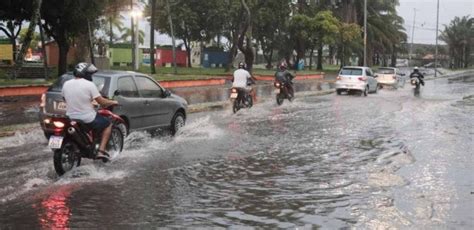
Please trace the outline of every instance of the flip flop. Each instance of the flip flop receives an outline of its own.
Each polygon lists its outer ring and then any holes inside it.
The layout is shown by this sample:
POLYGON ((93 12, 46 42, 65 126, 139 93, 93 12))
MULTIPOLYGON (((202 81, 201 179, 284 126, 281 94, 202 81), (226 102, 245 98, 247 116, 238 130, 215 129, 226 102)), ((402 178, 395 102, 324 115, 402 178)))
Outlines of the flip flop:
POLYGON ((107 152, 100 150, 98 150, 99 154, 96 157, 96 159, 101 159, 104 163, 109 161, 110 160, 110 156, 107 152))

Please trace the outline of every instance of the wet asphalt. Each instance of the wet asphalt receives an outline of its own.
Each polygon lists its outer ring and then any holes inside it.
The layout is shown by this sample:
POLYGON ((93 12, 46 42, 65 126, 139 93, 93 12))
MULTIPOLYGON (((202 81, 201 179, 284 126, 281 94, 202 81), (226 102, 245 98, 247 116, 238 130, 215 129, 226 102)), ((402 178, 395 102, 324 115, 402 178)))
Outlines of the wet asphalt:
POLYGON ((41 228, 152 228, 157 227, 180 228, 251 228, 330 229, 341 228, 384 229, 390 228, 407 229, 474 229, 474 178, 473 174, 474 124, 474 77, 456 81, 441 79, 429 81, 418 96, 414 96, 411 86, 396 90, 384 89, 367 97, 331 94, 325 96, 298 98, 292 103, 286 101, 279 108, 272 99, 234 114, 229 110, 192 114, 185 128, 174 138, 164 135, 152 136, 147 133, 133 133, 127 138, 125 150, 108 165, 85 160, 83 165, 60 178, 55 175, 52 162, 52 154, 39 129, 0 139, 0 229, 41 228))

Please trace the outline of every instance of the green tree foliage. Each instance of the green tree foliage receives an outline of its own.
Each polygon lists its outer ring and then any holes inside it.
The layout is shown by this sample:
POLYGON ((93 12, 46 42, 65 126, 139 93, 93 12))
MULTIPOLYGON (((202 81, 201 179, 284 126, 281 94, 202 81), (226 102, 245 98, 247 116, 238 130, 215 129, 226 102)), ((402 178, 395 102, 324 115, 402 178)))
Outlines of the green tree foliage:
POLYGON ((441 40, 447 43, 449 50, 450 56, 452 60, 453 67, 458 68, 466 68, 473 64, 473 60, 471 58, 471 53, 474 48, 474 18, 467 16, 462 17, 457 17, 448 25, 446 25, 440 36, 441 40))
POLYGON ((83 34, 88 34, 88 21, 94 29, 97 25, 97 20, 102 13, 107 2, 106 0, 83 0, 79 1, 75 0, 44 0, 41 11, 41 15, 45 22, 43 26, 47 35, 53 38, 57 43, 59 48, 59 52, 58 75, 65 73, 67 69, 67 54, 74 38, 83 34))
POLYGON ((13 59, 16 59, 17 49, 17 43, 16 41, 19 35, 22 28, 22 22, 30 20, 31 16, 32 8, 32 0, 2 0, 0 3, 0 30, 5 33, 12 45, 13 56, 14 55, 13 59))
MULTIPOLYGON (((188 66, 191 66, 191 42, 196 41, 208 41, 220 33, 223 21, 217 19, 223 17, 221 13, 225 10, 218 5, 222 5, 219 0, 209 0, 205 1, 197 0, 169 0, 171 16, 175 37, 183 40, 183 43, 188 53, 188 66)), ((171 34, 168 16, 168 12, 166 9, 166 0, 157 0, 156 13, 157 17, 155 22, 157 26, 157 30, 163 33, 171 34)))

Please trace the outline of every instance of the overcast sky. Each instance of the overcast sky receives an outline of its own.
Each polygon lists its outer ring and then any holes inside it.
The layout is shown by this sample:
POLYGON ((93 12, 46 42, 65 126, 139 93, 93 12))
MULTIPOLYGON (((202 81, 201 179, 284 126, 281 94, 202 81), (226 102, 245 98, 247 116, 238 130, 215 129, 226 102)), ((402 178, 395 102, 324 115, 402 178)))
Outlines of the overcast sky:
MULTIPOLYGON (((414 41, 416 43, 435 44, 437 0, 399 0, 400 5, 397 9, 399 15, 403 17, 405 21, 405 26, 408 37, 408 41, 411 42, 412 34, 412 28, 414 20, 414 8, 416 8, 416 12, 414 41)), ((474 17, 474 0, 439 0, 440 4, 439 17, 439 29, 444 30, 444 25, 448 25, 456 16, 460 17, 469 15, 474 17)))

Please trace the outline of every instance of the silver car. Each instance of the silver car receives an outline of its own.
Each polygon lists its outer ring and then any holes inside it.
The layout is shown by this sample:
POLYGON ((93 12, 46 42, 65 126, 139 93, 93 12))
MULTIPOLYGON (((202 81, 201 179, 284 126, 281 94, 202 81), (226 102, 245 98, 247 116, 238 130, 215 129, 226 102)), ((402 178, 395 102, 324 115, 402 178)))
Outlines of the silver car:
POLYGON ((343 67, 340 71, 335 84, 336 91, 339 96, 343 92, 348 92, 348 93, 353 91, 358 92, 362 95, 367 96, 367 94, 372 92, 376 93, 378 89, 377 82, 372 71, 369 67, 347 66, 348 67, 343 67))
MULTIPOLYGON (((174 135, 181 126, 185 125, 187 104, 186 100, 178 96, 171 93, 150 77, 140 73, 128 71, 101 71, 93 75, 93 81, 99 90, 102 96, 113 99, 118 101, 119 105, 113 108, 113 112, 123 118, 127 124, 127 133, 139 130, 152 130, 162 128, 169 128, 174 135)), ((68 73, 61 76, 42 96, 42 101, 40 107, 40 124, 47 138, 54 132, 54 127, 47 122, 48 118, 61 116, 65 116, 66 104, 61 94, 63 83, 73 78, 72 73, 68 73)))
POLYGON ((378 69, 375 75, 376 78, 380 87, 381 88, 385 86, 388 86, 393 88, 396 89, 405 85, 405 80, 404 75, 406 74, 400 73, 400 72, 398 68, 384 67, 378 69))

